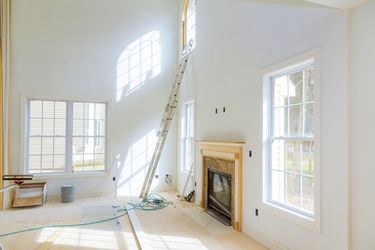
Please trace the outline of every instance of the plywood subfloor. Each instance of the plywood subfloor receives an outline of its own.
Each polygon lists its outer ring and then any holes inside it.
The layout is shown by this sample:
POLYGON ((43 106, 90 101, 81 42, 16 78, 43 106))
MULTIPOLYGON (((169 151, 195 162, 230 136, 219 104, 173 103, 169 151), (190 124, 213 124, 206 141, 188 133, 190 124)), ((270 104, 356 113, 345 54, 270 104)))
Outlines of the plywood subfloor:
POLYGON ((150 245, 156 249, 173 249, 188 250, 192 249, 196 250, 200 249, 231 250, 241 249, 252 250, 263 250, 267 249, 257 242, 243 234, 236 231, 231 227, 225 226, 193 204, 185 202, 180 202, 175 193, 161 193, 164 197, 173 202, 173 205, 161 210, 151 212, 147 211, 142 211, 136 210, 137 217, 142 225, 145 232, 148 236, 150 245))
MULTIPOLYGON (((80 227, 49 228, 0 238, 5 250, 44 249, 109 249, 137 249, 136 242, 128 216, 124 216, 119 219, 95 225, 80 227)), ((112 217, 116 212, 114 205, 122 206, 124 202, 119 200, 115 200, 110 198, 90 198, 86 199, 80 199, 73 203, 67 204, 63 204, 56 201, 49 201, 43 206, 29 208, 15 209, 0 211, 0 234, 38 226, 61 224, 68 224, 86 222, 112 217)))
MULTIPOLYGON (((175 193, 162 193, 163 196, 172 201, 173 205, 161 210, 150 212, 137 210, 136 214, 150 244, 155 249, 177 249, 181 250, 188 249, 232 249, 265 250, 263 246, 241 233, 236 232, 230 227, 225 226, 192 204, 178 201, 175 193)), ((134 249, 138 249, 136 240, 128 217, 124 216, 117 221, 112 221, 90 226, 71 228, 51 228, 4 237, 0 239, 6 250, 43 249, 134 249)), ((94 198, 84 198, 69 204, 62 204, 57 201, 49 201, 44 206, 38 207, 0 211, 0 234, 32 227, 55 224, 65 224, 87 222, 112 216, 115 210, 112 206, 122 206, 130 199, 94 198)))

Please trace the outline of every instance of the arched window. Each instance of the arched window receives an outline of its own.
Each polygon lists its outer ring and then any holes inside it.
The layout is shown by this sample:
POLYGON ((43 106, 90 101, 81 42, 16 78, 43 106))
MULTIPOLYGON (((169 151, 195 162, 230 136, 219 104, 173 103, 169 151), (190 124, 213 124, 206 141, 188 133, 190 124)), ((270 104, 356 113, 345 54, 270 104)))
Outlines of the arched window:
POLYGON ((192 50, 195 46, 196 42, 196 0, 185 0, 182 19, 183 23, 183 48, 193 40, 193 46, 192 50))

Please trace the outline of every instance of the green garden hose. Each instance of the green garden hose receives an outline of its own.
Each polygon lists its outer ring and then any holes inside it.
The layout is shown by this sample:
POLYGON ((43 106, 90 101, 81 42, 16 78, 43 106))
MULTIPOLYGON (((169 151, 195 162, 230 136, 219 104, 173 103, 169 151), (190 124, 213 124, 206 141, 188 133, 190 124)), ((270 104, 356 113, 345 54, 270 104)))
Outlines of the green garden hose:
POLYGON ((7 233, 0 234, 0 238, 21 233, 33 231, 40 230, 48 228, 73 227, 79 227, 97 224, 115 220, 122 217, 126 215, 130 209, 135 209, 149 211, 162 209, 168 206, 168 205, 172 203, 168 201, 161 196, 157 194, 150 194, 144 199, 138 203, 128 203, 133 207, 129 209, 123 208, 119 208, 116 212, 121 214, 117 216, 105 219, 85 223, 73 224, 68 224, 52 225, 36 227, 7 233))

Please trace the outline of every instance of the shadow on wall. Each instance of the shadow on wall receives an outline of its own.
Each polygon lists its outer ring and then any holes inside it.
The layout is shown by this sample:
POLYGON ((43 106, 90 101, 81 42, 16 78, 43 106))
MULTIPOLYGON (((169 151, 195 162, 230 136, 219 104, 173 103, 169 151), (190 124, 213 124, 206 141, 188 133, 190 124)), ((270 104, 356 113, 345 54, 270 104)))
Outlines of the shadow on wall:
POLYGON ((117 88, 116 101, 119 102, 125 94, 126 96, 143 86, 146 80, 151 80, 161 73, 161 56, 160 33, 159 31, 151 31, 133 42, 123 51, 117 62, 117 88))

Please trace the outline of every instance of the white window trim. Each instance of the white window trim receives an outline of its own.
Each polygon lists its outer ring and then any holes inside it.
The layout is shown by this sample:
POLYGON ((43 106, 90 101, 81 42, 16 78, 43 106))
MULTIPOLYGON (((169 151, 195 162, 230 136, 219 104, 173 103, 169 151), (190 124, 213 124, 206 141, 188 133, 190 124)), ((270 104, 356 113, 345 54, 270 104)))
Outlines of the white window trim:
MULTIPOLYGON (((186 170, 184 165, 186 154, 185 156, 185 151, 184 138, 183 129, 186 130, 186 121, 185 124, 180 124, 180 130, 181 132, 179 137, 180 153, 180 170, 183 172, 188 173, 190 168, 190 166, 188 166, 188 170, 187 168, 186 170), (181 127, 185 126, 184 127, 184 128, 181 127)), ((192 98, 184 102, 181 108, 180 114, 181 114, 180 118, 180 122, 182 117, 186 117, 186 106, 190 104, 193 104, 193 111, 194 129, 194 133, 193 140, 195 140, 196 136, 196 111, 195 100, 192 98)), ((192 162, 195 166, 195 150, 196 150, 195 146, 194 146, 192 154, 192 162)))
POLYGON ((265 68, 261 72, 261 77, 263 84, 263 167, 262 190, 263 196, 261 206, 265 210, 278 216, 316 232, 320 232, 320 222, 321 218, 320 205, 320 47, 306 52, 281 62, 265 68), (314 97, 314 185, 315 189, 314 200, 314 217, 309 217, 301 214, 281 206, 275 204, 268 201, 269 195, 269 144, 268 140, 270 136, 269 125, 270 105, 270 77, 278 74, 282 74, 301 65, 305 65, 308 61, 313 61, 314 65, 314 76, 315 80, 314 97))
MULTIPOLYGON (((111 176, 112 170, 111 159, 110 161, 111 153, 111 136, 110 129, 111 125, 112 101, 104 99, 94 100, 90 98, 75 99, 69 98, 53 98, 41 96, 29 96, 21 95, 20 126, 20 162, 21 166, 20 170, 23 174, 27 174, 28 169, 27 162, 27 150, 28 122, 28 101, 31 100, 57 101, 74 102, 101 103, 106 103, 106 140, 105 165, 105 169, 101 171, 73 172, 56 173, 40 174, 33 174, 35 180, 52 179, 79 178, 85 178, 111 176)), ((67 156, 66 159, 71 157, 67 156)))

